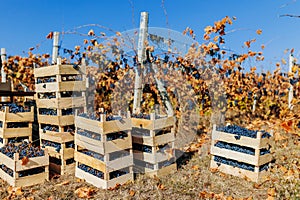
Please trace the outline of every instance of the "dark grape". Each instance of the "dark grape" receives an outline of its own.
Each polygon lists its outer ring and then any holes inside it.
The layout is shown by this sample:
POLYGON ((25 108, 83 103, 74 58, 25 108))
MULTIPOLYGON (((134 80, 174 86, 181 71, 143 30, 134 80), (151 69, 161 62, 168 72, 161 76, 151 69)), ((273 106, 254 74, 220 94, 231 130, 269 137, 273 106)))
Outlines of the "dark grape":
POLYGON ((248 154, 253 155, 255 155, 255 150, 252 148, 247 147, 234 144, 224 142, 220 141, 219 141, 214 145, 217 147, 226 149, 235 151, 248 154))
POLYGON ((77 133, 77 134, 90 138, 101 141, 101 134, 100 134, 90 131, 84 129, 78 128, 77 133))
POLYGON ((271 137, 271 135, 267 132, 263 130, 259 131, 250 130, 236 125, 229 125, 227 126, 217 126, 216 130, 232 134, 241 135, 239 136, 244 136, 252 138, 256 138, 258 132, 262 132, 262 138, 271 137))
POLYGON ((46 140, 42 140, 42 145, 45 146, 54 147, 56 151, 56 152, 60 152, 61 148, 61 144, 59 143, 46 140))
POLYGON ((85 149, 83 150, 80 151, 80 152, 92 157, 93 157, 99 160, 104 161, 104 156, 100 154, 93 151, 92 151, 85 149))
POLYGON ((94 169, 84 164, 78 163, 78 168, 95 176, 99 178, 104 179, 104 173, 96 169, 94 169))
POLYGON ((38 147, 34 147, 32 144, 25 141, 24 140, 21 144, 17 145, 13 144, 15 143, 10 142, 6 145, 1 148, 0 147, 0 152, 11 158, 13 158, 15 153, 19 153, 19 159, 21 159, 24 157, 29 157, 27 158, 34 157, 44 156, 44 150, 38 147))
POLYGON ((214 161, 217 161, 215 162, 220 163, 243 169, 251 171, 254 171, 254 165, 246 164, 248 163, 239 162, 235 160, 229 159, 219 156, 214 156, 214 161))

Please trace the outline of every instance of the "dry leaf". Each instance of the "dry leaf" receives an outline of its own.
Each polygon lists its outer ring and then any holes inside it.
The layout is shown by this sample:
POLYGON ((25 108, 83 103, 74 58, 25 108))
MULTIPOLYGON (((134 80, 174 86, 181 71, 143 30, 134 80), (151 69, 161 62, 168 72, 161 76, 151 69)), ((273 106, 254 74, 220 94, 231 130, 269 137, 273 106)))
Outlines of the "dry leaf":
POLYGON ((75 190, 75 194, 80 198, 91 198, 95 193, 96 192, 95 189, 86 187, 83 187, 79 188, 75 190))
POLYGON ((117 37, 118 36, 121 36, 121 33, 120 32, 116 32, 117 37))
POLYGON ((53 37, 53 32, 51 32, 45 37, 48 39, 52 39, 53 37))
POLYGON ((135 191, 131 190, 129 190, 129 194, 132 198, 135 194, 135 191))
POLYGON ((195 165, 191 167, 193 168, 191 169, 195 170, 199 170, 199 166, 197 165, 195 165))
POLYGON ((162 184, 158 184, 157 188, 158 186, 158 189, 162 190, 166 190, 165 186, 162 184))
POLYGON ((259 35, 263 34, 262 33, 262 30, 260 29, 259 29, 255 32, 259 35))
POLYGON ((22 165, 26 165, 29 161, 28 156, 27 158, 26 156, 22 158, 21 163, 22 165))

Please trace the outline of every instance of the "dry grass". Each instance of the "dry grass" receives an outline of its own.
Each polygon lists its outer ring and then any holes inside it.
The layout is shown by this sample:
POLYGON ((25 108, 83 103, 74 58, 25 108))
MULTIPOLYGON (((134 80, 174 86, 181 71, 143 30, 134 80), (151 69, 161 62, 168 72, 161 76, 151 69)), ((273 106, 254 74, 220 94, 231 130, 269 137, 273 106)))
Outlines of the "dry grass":
MULTIPOLYGON (((268 198, 271 199, 275 188, 275 194, 274 199, 300 199, 300 146, 299 137, 292 136, 287 140, 277 141, 273 150, 275 159, 276 159, 271 170, 272 172, 268 180, 262 183, 258 184, 236 177, 217 172, 212 173, 209 169, 210 155, 201 155, 197 152, 190 156, 186 156, 182 161, 178 171, 160 178, 149 178, 143 175, 138 175, 133 183, 129 183, 112 190, 105 190, 93 187, 93 186, 77 179, 72 175, 65 175, 47 182, 43 185, 22 188, 22 195, 14 196, 14 199, 30 199, 30 197, 34 199, 46 199, 51 200, 60 199, 79 199, 74 191, 79 188, 83 187, 87 187, 95 190, 95 194, 92 195, 90 199, 191 199, 229 199, 232 197, 235 199, 245 199, 250 198, 259 200, 268 198)), ((8 186, 4 181, 0 181, 0 199, 12 199, 13 194, 9 194, 8 186)))

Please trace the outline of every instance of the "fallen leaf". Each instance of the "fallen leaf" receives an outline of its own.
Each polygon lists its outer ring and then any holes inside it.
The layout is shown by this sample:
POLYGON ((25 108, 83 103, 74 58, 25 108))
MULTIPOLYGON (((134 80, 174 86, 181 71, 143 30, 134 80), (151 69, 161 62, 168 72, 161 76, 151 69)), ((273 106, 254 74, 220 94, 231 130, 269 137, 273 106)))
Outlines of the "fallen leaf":
POLYGON ((29 161, 28 156, 27 158, 26 156, 22 158, 21 163, 22 165, 26 165, 29 161))
POLYGON ((210 168, 210 171, 213 173, 215 173, 219 171, 219 169, 217 168, 210 168))
POLYGON ((95 193, 96 192, 95 189, 86 187, 83 187, 79 188, 75 190, 75 194, 80 198, 91 198, 95 193))
POLYGON ((129 190, 129 194, 132 198, 135 194, 135 191, 131 190, 129 190))
POLYGON ((193 168, 191 169, 195 170, 199 170, 199 166, 197 165, 195 165, 191 167, 193 168))

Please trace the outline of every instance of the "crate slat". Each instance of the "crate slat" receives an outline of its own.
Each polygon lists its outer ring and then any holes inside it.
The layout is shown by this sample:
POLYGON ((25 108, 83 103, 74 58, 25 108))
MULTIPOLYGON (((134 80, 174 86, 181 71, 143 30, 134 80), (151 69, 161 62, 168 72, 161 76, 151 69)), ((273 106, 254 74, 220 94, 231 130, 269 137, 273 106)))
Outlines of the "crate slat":
POLYGON ((270 174, 270 172, 269 171, 255 172, 250 171, 228 165, 222 164, 222 162, 219 166, 214 160, 211 160, 211 168, 217 169, 222 172, 228 174, 239 177, 243 178, 246 177, 250 179, 251 181, 258 182, 262 181, 267 178, 270 174))
POLYGON ((117 184, 121 184, 121 185, 133 180, 133 173, 131 172, 127 174, 121 176, 110 180, 104 180, 95 176, 76 167, 75 172, 75 176, 79 178, 83 179, 87 182, 99 188, 107 189, 112 188, 114 188, 117 184))
POLYGON ((37 99, 36 102, 38 108, 46 108, 59 109, 63 109, 79 107, 84 107, 85 105, 85 97, 63 97, 65 98, 61 98, 43 99, 37 99))
POLYGON ((85 74, 86 72, 85 66, 78 66, 79 68, 79 70, 74 69, 72 65, 51 65, 53 66, 49 66, 38 68, 34 68, 34 75, 37 79, 37 77, 42 77, 59 75, 72 74, 72 75, 81 74, 85 74))
POLYGON ((216 147, 212 145, 211 150, 211 154, 223 157, 245 163, 257 166, 260 166, 264 164, 268 163, 272 161, 272 156, 269 152, 269 154, 261 155, 252 155, 235 151, 230 150, 216 147))
POLYGON ((44 124, 48 124, 60 126, 64 126, 73 125, 74 123, 74 115, 57 116, 46 115, 42 115, 38 114, 38 119, 39 123, 44 124))
POLYGON ((133 143, 141 144, 151 146, 156 146, 163 145, 170 142, 174 142, 175 140, 175 136, 173 132, 171 132, 169 133, 157 136, 138 136, 132 135, 133 143))

